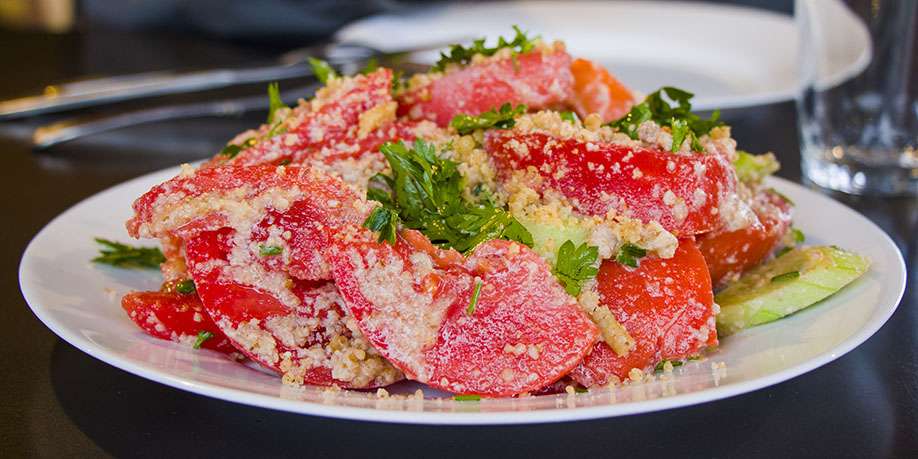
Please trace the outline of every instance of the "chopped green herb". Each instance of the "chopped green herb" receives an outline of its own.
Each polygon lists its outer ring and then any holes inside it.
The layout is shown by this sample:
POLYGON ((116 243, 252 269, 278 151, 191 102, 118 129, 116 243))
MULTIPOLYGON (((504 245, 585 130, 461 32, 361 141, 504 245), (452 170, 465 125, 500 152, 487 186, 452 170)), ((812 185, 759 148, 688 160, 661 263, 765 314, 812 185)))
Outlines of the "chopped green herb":
POLYGON ((231 159, 238 155, 241 151, 252 146, 256 143, 256 137, 251 137, 239 144, 228 144, 220 151, 219 155, 227 156, 231 159))
POLYGON ((504 103, 498 110, 492 109, 479 115, 475 116, 464 114, 457 115, 450 121, 450 126, 457 130, 459 134, 465 135, 479 129, 486 129, 490 128, 507 129, 512 128, 515 124, 515 118, 525 113, 528 107, 522 104, 518 105, 514 108, 510 103, 504 103))
POLYGON ((568 122, 572 124, 579 124, 580 120, 576 113, 572 111, 564 111, 560 113, 561 119, 568 122))
POLYGON ((375 57, 370 57, 367 61, 365 65, 360 71, 360 73, 366 75, 375 72, 379 68, 378 59, 375 57))
POLYGON ((466 309, 466 314, 470 316, 474 314, 476 308, 478 303, 481 289, 483 285, 483 281, 477 281, 472 294, 469 305, 466 309))
POLYGON ((466 395, 456 395, 454 396, 454 400, 459 401, 480 401, 481 399, 482 398, 478 395, 470 394, 466 395))
MULTIPOLYGON (((661 372, 665 370, 665 365, 668 361, 673 367, 678 367, 683 365, 685 361, 677 360, 672 361, 664 359, 655 365, 654 370, 655 373, 661 372)), ((693 359, 690 356, 689 360, 697 360, 697 357, 693 359)))
POLYGON ((99 249, 100 255, 92 259, 93 262, 110 265, 121 268, 147 268, 156 269, 166 260, 159 248, 135 247, 102 238, 95 238, 94 240, 103 247, 99 249))
POLYGON ((780 257, 793 250, 793 247, 784 247, 778 251, 775 256, 778 257, 780 257))
POLYGON ((193 345, 193 349, 200 349, 204 342, 214 337, 215 335, 208 331, 202 331, 198 333, 195 343, 193 345))
POLYGON ((367 197, 383 204, 383 210, 375 210, 364 222, 364 226, 380 233, 380 240, 394 241, 394 235, 399 223, 409 228, 419 230, 429 238, 433 244, 467 253, 483 242, 493 239, 508 239, 532 246, 532 235, 513 217, 503 209, 487 203, 472 203, 463 199, 464 181, 455 162, 439 157, 433 144, 416 139, 411 149, 402 142, 385 144, 379 149, 387 160, 392 171, 390 176, 378 175, 371 178, 367 197))
POLYGON ((404 70, 393 70, 392 75, 391 92, 395 93, 401 90, 404 86, 404 82, 403 78, 404 70))
POLYGON ((312 68, 313 73, 320 82, 325 83, 330 79, 337 78, 338 74, 326 61, 312 57, 308 57, 307 59, 312 68))
POLYGON ((282 247, 278 246, 268 245, 269 246, 262 245, 259 249, 259 254, 262 256, 275 256, 281 254, 283 251, 282 247))
POLYGON ((598 257, 598 248, 584 243, 576 247, 571 240, 567 240, 559 248, 553 273, 568 293, 573 296, 579 295, 584 281, 594 278, 598 271, 596 264, 598 257))
POLYGON ((269 125, 275 123, 276 119, 276 110, 283 108, 287 108, 280 95, 278 82, 273 82, 268 85, 269 107, 269 112, 267 122, 269 125))
POLYGON ((196 292, 196 287, 194 281, 191 279, 186 279, 175 285, 175 291, 181 294, 191 294, 196 292))
POLYGON ((791 271, 789 272, 774 276, 771 278, 771 282, 779 282, 791 280, 796 279, 800 277, 800 271, 791 271))
POLYGON ((724 124, 719 118, 719 111, 714 111, 710 119, 704 119, 691 112, 691 99, 694 95, 687 91, 672 87, 664 87, 647 96, 643 102, 634 106, 624 117, 608 124, 634 139, 638 138, 638 129, 643 122, 650 121, 655 121, 658 125, 670 128, 673 140, 671 151, 679 151, 684 140, 689 138, 692 151, 700 151, 704 149, 698 139, 709 132, 714 128, 724 124), (674 102, 676 106, 671 105, 670 101, 674 102))
POLYGON ((799 245, 805 242, 805 235, 800 229, 796 228, 792 228, 791 231, 792 236, 795 244, 799 245))
POLYGON ((733 166, 739 180, 743 182, 756 184, 761 182, 764 178, 780 169, 780 164, 772 153, 756 155, 741 150, 737 150, 737 158, 733 162, 733 166))
POLYGON ((646 250, 638 246, 631 243, 624 243, 620 249, 616 257, 616 261, 623 265, 628 266, 633 268, 637 268, 639 264, 638 260, 647 254, 646 250))
POLYGON ((285 166, 291 164, 292 160, 289 158, 285 158, 278 163, 279 166, 285 166))
POLYGON ((585 388, 580 386, 575 386, 574 389, 576 393, 586 393, 589 391, 585 388))
POLYGON ((532 50, 539 37, 529 38, 526 32, 523 32, 518 26, 514 25, 515 37, 509 41, 503 37, 499 37, 497 45, 493 47, 487 47, 485 44, 486 38, 474 40, 470 47, 465 47, 459 44, 451 45, 447 52, 440 52, 440 58, 434 66, 432 70, 436 72, 441 72, 445 70, 448 64, 468 64, 476 54, 487 56, 492 56, 502 49, 509 48, 513 50, 514 57, 520 53, 525 53, 532 50))

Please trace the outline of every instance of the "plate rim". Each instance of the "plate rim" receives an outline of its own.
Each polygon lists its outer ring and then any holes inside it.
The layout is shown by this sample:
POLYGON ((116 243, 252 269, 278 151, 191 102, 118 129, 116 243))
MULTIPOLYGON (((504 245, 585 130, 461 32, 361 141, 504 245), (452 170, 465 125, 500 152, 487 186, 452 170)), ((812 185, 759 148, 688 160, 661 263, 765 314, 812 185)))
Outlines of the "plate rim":
MULTIPOLYGON (((294 413, 349 420, 421 425, 516 425, 587 420, 616 417, 686 407, 736 396, 763 389, 794 378, 828 364, 851 351, 875 334, 897 310, 905 292, 907 273, 905 262, 900 250, 886 232, 872 221, 847 205, 824 195, 818 195, 853 213, 882 235, 884 244, 893 248, 896 256, 895 302, 872 316, 858 331, 837 345, 810 359, 771 374, 745 381, 727 383, 721 386, 648 400, 616 403, 567 409, 545 409, 529 411, 469 412, 399 411, 349 406, 331 405, 300 400, 293 400, 226 387, 203 381, 189 381, 110 352, 58 322, 51 310, 41 305, 35 292, 30 289, 28 274, 29 255, 35 248, 41 237, 56 223, 77 211, 79 207, 116 189, 160 175, 166 175, 167 170, 178 171, 178 165, 155 171, 108 187, 72 205, 45 224, 32 238, 21 254, 18 273, 20 291, 30 309, 40 321, 61 339, 94 358, 134 375, 181 390, 229 402, 294 413)), ((808 193, 818 193, 792 181, 778 177, 769 177, 772 182, 808 193)))

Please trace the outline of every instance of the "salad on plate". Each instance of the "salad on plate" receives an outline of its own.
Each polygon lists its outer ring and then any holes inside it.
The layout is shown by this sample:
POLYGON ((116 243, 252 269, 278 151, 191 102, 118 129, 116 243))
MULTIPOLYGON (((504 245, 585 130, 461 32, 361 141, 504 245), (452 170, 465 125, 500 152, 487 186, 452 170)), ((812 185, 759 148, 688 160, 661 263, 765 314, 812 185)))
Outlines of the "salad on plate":
POLYGON ((180 173, 137 198, 126 230, 134 238, 157 238, 162 248, 140 248, 105 239, 97 261, 123 267, 158 267, 164 276, 160 291, 128 293, 121 302, 129 318, 150 335, 252 362, 278 374, 283 384, 376 390, 407 379, 463 397, 508 397, 585 389, 641 379, 656 370, 667 371, 718 346, 723 338, 749 327, 783 318, 836 292, 868 269, 867 259, 836 247, 805 247, 803 233, 792 226, 793 203, 763 181, 779 168, 773 154, 753 155, 740 150, 716 112, 707 119, 691 112, 692 93, 668 86, 645 96, 633 92, 595 62, 570 56, 563 43, 542 41, 514 28, 514 37, 449 47, 429 72, 409 76, 370 63, 361 73, 344 77, 322 61, 311 62, 324 87, 294 107, 283 106, 275 84, 269 88, 270 111, 266 124, 238 135, 211 159, 198 166, 183 165, 180 173))

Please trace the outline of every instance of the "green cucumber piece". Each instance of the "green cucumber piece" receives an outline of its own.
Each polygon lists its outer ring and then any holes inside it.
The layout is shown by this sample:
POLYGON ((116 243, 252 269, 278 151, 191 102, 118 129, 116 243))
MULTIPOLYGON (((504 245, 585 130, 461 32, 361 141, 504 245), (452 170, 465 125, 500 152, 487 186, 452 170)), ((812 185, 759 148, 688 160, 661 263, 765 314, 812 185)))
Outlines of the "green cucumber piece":
POLYGON ((575 246, 579 246, 589 238, 589 231, 575 220, 569 220, 559 219, 547 222, 525 215, 513 215, 531 234, 533 238, 533 250, 545 259, 554 260, 558 250, 564 242, 570 240, 575 246))
POLYGON ((727 336, 743 329, 779 319, 809 306, 833 294, 866 272, 870 263, 867 259, 856 254, 835 247, 821 246, 793 249, 764 264, 754 268, 716 294, 715 301, 721 309, 717 319, 717 327, 719 336, 727 336))

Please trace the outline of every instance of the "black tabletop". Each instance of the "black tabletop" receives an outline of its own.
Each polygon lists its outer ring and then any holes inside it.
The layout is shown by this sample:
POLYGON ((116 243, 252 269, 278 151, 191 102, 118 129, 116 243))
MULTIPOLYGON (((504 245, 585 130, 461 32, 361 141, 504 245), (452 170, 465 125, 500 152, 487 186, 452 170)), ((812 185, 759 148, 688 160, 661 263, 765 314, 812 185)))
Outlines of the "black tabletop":
MULTIPOLYGON (((336 420, 264 410, 203 397, 154 383, 102 363, 56 337, 32 314, 19 293, 17 272, 20 256, 31 237, 54 216, 80 200, 118 182, 163 167, 208 156, 235 133, 260 121, 264 112, 238 119, 206 119, 161 123, 95 136, 44 152, 33 152, 27 141, 37 121, 0 123, 0 157, 5 165, 0 186, 3 222, 0 226, 0 281, 5 292, 0 323, 0 450, 5 457, 36 456, 296 456, 313 457, 589 457, 685 455, 707 457, 781 457, 788 456, 853 457, 918 456, 918 295, 915 290, 918 219, 918 200, 834 197, 863 213, 889 233, 904 254, 909 268, 909 288, 892 319, 866 343, 830 364, 792 380, 745 395, 696 406, 655 413, 583 422, 527 426, 451 427, 393 425, 336 420)), ((165 35, 95 33, 60 35, 0 33, 0 51, 4 68, 0 76, 0 97, 5 98, 42 88, 43 84, 83 75, 238 64, 269 58, 283 50, 236 45, 165 35)), ((785 165, 779 175, 799 182, 799 157, 794 108, 790 103, 724 112, 742 146, 754 152, 775 151, 785 165)), ((133 106, 175 101, 163 98, 133 106)))

